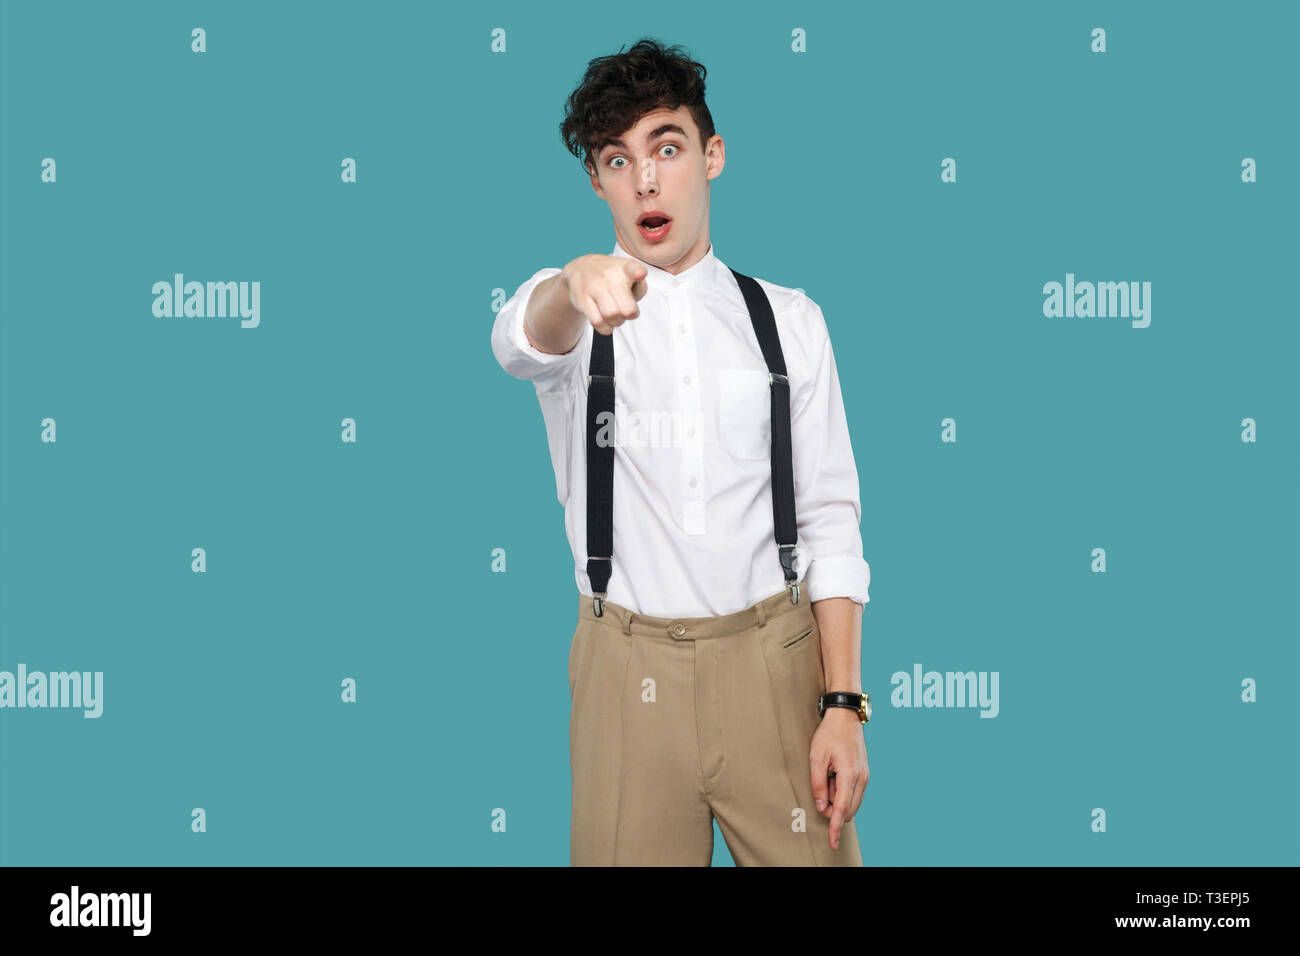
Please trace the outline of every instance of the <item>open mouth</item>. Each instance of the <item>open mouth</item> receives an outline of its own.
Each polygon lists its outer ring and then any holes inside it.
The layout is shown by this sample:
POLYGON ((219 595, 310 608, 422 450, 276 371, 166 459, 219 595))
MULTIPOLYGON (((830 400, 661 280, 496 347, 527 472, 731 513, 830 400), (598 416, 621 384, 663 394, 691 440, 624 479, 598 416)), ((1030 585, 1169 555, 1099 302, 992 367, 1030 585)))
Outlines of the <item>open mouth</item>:
POLYGON ((671 223, 671 218, 660 213, 653 212, 642 215, 638 222, 638 226, 643 235, 648 238, 658 238, 667 233, 671 223))

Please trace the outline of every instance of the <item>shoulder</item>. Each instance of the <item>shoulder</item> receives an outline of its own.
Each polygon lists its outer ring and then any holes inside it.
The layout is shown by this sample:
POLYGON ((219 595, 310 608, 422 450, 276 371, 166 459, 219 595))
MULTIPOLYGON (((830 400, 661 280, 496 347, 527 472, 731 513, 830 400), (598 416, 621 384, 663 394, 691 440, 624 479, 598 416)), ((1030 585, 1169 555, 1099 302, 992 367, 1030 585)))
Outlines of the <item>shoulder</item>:
POLYGON ((783 343, 790 341, 791 345, 798 343, 815 355, 829 339, 829 333, 821 307, 801 288, 784 286, 759 277, 755 277, 770 302, 783 343))
POLYGON ((783 324, 792 326, 821 325, 824 330, 825 325, 820 306, 801 288, 782 285, 761 277, 753 276, 766 295, 779 325, 783 324))

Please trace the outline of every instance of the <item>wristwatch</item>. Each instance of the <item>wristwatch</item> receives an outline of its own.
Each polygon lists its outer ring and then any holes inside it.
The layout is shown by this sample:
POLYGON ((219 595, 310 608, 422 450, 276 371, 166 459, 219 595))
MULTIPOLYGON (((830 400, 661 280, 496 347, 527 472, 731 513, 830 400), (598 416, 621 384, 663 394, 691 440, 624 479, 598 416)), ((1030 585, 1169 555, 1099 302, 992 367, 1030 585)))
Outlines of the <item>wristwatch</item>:
POLYGON ((818 697, 818 709, 819 717, 824 716, 827 707, 843 707, 855 710, 859 715, 861 723, 869 722, 871 711, 870 693, 844 692, 832 692, 818 697))

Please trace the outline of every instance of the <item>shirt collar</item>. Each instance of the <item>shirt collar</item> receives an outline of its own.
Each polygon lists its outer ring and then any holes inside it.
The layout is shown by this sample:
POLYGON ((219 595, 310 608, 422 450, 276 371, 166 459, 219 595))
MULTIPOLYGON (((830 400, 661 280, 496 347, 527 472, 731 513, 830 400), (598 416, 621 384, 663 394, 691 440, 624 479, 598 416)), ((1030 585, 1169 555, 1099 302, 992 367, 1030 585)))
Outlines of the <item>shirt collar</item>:
MULTIPOLYGON (((672 274, 638 258, 647 269, 647 284, 652 287, 658 285, 673 289, 696 288, 713 278, 715 267, 719 262, 714 253, 711 241, 709 247, 701 259, 677 275, 672 274)), ((616 241, 612 255, 636 259, 616 241)))

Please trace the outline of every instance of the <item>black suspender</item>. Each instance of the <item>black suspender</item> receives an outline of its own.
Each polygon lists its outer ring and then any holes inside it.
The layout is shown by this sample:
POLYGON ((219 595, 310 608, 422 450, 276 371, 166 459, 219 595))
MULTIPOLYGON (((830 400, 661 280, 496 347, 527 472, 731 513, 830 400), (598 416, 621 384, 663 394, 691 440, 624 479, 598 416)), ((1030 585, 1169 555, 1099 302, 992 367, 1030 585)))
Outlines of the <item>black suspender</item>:
POLYGON ((769 300, 756 280, 731 270, 740 285, 759 344, 769 371, 771 406, 771 448, 772 494, 775 539, 778 546, 778 556, 793 603, 798 604, 799 592, 793 563, 797 534, 793 473, 790 410, 790 389, 776 324, 769 300))
POLYGON ((593 605, 596 616, 600 616, 612 569, 612 506, 614 451, 613 429, 614 421, 614 356, 612 336, 593 331, 588 387, 587 472, 587 570, 594 593, 593 605), (605 440, 599 441, 601 424, 606 425, 605 440))
MULTIPOLYGON (((587 441, 587 570, 593 590, 593 611, 600 617, 612 569, 612 502, 614 451, 614 357, 612 336, 593 332, 588 384, 587 441)), ((797 541, 790 413, 790 389, 775 319, 768 298, 757 281, 732 269, 745 301, 769 374, 770 390, 772 491, 774 531, 780 565, 793 603, 798 604, 800 591, 794 566, 794 551, 797 541)))

